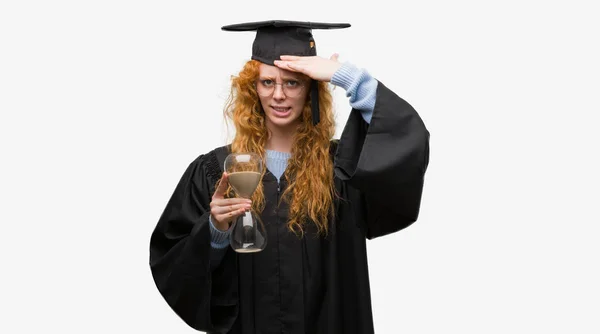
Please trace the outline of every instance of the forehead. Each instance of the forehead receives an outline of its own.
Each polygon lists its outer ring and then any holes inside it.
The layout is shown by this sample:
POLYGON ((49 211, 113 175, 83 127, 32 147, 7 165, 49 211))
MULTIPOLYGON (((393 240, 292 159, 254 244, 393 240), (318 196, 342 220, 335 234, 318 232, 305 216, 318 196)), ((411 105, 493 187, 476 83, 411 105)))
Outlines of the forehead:
POLYGON ((259 71, 259 76, 264 77, 262 76, 271 77, 288 77, 301 78, 301 75, 298 73, 278 68, 278 67, 266 64, 260 64, 259 71))

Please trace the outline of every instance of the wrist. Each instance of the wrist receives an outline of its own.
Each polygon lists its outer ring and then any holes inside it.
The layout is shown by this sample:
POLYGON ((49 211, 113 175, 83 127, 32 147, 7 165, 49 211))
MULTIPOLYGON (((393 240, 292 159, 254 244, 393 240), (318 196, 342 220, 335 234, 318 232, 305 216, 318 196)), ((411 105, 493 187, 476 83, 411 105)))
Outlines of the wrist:
POLYGON ((217 224, 216 223, 215 228, 222 232, 226 232, 228 231, 230 226, 228 225, 230 224, 227 223, 223 224, 217 224))
POLYGON ((215 218, 211 215, 210 214, 209 220, 214 229, 218 230, 220 232, 226 232, 228 231, 230 226, 229 225, 228 223, 223 223, 217 222, 215 218))
POLYGON ((340 64, 340 66, 333 75, 331 79, 331 83, 336 86, 340 87, 347 91, 350 89, 353 84, 360 80, 361 73, 362 71, 353 64, 348 62, 340 64))

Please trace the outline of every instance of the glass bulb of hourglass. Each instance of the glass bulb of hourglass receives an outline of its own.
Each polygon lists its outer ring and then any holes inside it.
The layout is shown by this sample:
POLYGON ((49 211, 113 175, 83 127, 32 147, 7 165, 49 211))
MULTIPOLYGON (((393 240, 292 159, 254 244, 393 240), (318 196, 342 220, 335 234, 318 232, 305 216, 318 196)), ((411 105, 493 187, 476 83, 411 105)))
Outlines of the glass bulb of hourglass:
MULTIPOLYGON (((232 153, 225 159, 225 170, 228 175, 228 180, 237 196, 250 199, 261 181, 263 169, 263 162, 259 155, 252 153, 232 153)), ((236 252, 243 253, 249 253, 261 251, 265 248, 267 240, 266 230, 263 223, 259 220, 257 215, 251 211, 247 211, 235 219, 230 237, 230 245, 236 252)))

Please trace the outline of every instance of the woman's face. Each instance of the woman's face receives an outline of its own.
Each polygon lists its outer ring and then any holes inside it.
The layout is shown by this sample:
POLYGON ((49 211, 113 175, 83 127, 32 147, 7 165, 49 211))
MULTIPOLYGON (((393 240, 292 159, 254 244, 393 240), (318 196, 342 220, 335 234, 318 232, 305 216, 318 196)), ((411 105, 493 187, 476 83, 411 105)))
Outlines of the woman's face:
POLYGON ((309 91, 308 87, 309 83, 306 78, 301 74, 281 69, 277 67, 265 64, 261 64, 259 70, 259 77, 256 83, 257 90, 266 118, 267 127, 272 128, 272 127, 287 128, 297 125, 301 122, 300 116, 303 110, 309 91))

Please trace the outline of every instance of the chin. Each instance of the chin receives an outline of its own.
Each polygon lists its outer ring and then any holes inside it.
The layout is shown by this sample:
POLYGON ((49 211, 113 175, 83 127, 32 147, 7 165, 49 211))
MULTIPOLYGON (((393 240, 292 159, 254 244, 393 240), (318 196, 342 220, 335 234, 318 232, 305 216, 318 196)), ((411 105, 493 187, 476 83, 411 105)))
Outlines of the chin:
POLYGON ((293 119, 291 118, 285 118, 269 117, 269 122, 273 125, 279 127, 288 127, 292 125, 300 123, 298 118, 293 119))

